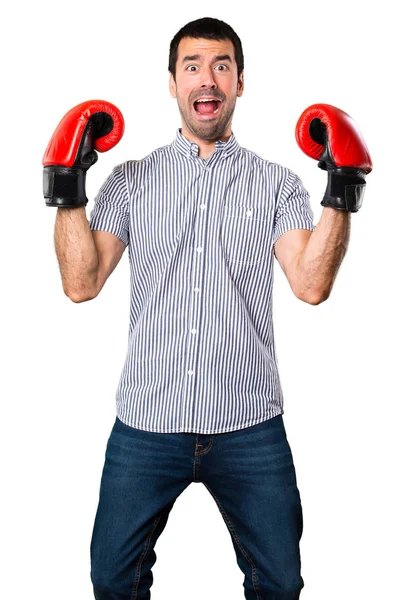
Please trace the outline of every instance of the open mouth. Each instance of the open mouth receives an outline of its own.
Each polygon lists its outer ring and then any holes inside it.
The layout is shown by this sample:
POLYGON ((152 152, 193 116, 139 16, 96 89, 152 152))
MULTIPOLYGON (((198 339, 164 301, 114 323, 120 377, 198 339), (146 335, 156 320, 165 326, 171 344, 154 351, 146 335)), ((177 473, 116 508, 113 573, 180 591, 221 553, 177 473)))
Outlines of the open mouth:
POLYGON ((212 117, 218 114, 220 107, 222 103, 220 100, 197 100, 193 105, 196 113, 204 117, 212 117))

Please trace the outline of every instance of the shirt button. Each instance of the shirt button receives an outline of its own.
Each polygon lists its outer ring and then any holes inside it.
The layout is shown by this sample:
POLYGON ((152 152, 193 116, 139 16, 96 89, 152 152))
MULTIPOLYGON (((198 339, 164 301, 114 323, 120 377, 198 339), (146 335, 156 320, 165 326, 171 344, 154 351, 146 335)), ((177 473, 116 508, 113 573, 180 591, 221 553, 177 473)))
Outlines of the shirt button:
POLYGON ((199 247, 197 248, 197 252, 201 253, 202 251, 202 249, 203 248, 199 247))
POLYGON ((206 208, 206 205, 202 204, 201 206, 200 204, 200 209, 203 210, 206 208))
POLYGON ((194 336, 197 332, 197 330, 196 329, 192 329, 191 332, 194 336))
POLYGON ((196 289, 195 287, 193 291, 197 293, 198 292, 200 291, 198 287, 196 287, 196 289))
POLYGON ((189 370, 188 373, 189 376, 193 375, 193 371, 191 370, 189 370))

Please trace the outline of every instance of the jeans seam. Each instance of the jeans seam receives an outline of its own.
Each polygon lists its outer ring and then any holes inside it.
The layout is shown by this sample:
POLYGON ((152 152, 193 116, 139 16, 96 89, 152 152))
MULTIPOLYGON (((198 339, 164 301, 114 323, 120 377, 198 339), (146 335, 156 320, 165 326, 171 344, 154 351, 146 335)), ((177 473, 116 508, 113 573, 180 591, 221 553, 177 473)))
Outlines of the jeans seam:
POLYGON ((203 482, 206 487, 215 500, 224 519, 238 547, 245 558, 251 566, 252 570, 252 582, 254 590, 256 594, 256 600, 262 600, 261 594, 259 596, 260 589, 258 585, 258 580, 257 576, 256 567, 254 563, 244 548, 237 533, 236 532, 232 523, 226 512, 223 508, 220 502, 216 496, 205 482, 203 482))
POLYGON ((133 585, 132 587, 131 600, 136 600, 137 598, 141 572, 142 564, 149 550, 150 544, 153 534, 163 515, 162 516, 162 512, 155 521, 146 541, 144 550, 141 557, 137 563, 135 568, 136 570, 133 585))

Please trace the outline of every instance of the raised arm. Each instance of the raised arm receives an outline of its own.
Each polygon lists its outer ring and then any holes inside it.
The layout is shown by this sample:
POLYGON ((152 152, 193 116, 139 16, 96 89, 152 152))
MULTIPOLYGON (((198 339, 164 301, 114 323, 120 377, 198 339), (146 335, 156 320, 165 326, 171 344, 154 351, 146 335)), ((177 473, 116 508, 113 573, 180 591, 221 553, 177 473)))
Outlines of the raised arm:
POLYGON ((364 140, 352 118, 342 110, 327 104, 316 104, 306 109, 299 118, 296 128, 296 139, 301 149, 310 157, 319 161, 318 166, 328 173, 327 187, 321 204, 324 208, 319 222, 313 232, 296 229, 284 233, 276 242, 274 246, 275 254, 297 297, 311 304, 318 304, 329 297, 337 273, 348 247, 351 223, 351 212, 357 212, 361 207, 366 183, 365 178, 372 169, 372 161, 364 140))
POLYGON ((103 231, 92 231, 87 220, 85 208, 88 201, 85 188, 86 172, 98 159, 97 151, 104 152, 116 145, 123 135, 124 123, 122 115, 118 108, 106 101, 94 100, 77 105, 62 118, 49 142, 43 158, 43 191, 47 207, 57 207, 54 237, 55 246, 65 294, 75 302, 81 302, 94 298, 100 291, 108 277, 119 261, 126 246, 123 241, 111 233, 103 231))
POLYGON ((91 231, 86 217, 85 206, 76 208, 59 208, 57 212, 54 235, 55 248, 59 264, 64 292, 72 301, 77 303, 93 299, 98 295, 109 276, 117 265, 126 247, 123 241, 113 234, 103 231, 91 231))
POLYGON ((347 250, 350 234, 350 213, 338 211, 330 208, 323 208, 321 217, 313 232, 300 229, 289 230, 277 240, 274 247, 274 253, 291 286, 293 292, 300 299, 310 304, 316 305, 326 300, 329 296, 340 266, 347 250))

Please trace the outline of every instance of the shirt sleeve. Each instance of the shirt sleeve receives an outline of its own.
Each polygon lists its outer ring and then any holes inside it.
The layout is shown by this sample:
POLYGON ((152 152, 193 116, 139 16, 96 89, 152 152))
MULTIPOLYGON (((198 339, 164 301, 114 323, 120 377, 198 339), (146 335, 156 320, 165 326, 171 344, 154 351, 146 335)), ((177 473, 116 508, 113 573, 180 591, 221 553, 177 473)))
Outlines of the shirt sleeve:
POLYGON ((299 177, 294 173, 287 169, 288 174, 284 182, 279 198, 274 220, 274 227, 273 242, 274 244, 281 235, 287 231, 294 229, 305 229, 313 231, 315 227, 313 223, 313 214, 309 198, 309 194, 303 185, 299 177))
POLYGON ((100 230, 109 232, 115 235, 128 245, 129 241, 129 198, 124 174, 122 165, 118 165, 113 170, 100 189, 95 199, 95 203, 90 215, 89 225, 91 230, 100 230))

